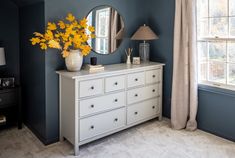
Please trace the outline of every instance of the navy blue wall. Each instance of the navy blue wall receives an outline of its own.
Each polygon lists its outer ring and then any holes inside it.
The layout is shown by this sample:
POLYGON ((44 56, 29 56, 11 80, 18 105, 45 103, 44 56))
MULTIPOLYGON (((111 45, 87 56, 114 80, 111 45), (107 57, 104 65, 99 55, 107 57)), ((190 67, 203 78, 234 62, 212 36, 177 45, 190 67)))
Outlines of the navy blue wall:
POLYGON ((199 109, 197 119, 199 128, 205 131, 207 131, 222 137, 235 141, 235 92, 233 91, 217 88, 205 86, 200 86, 199 89, 199 109))
POLYGON ((167 65, 164 67, 163 100, 163 115, 169 117, 170 117, 171 105, 171 93, 172 79, 173 67, 172 69, 173 63, 173 44, 174 24, 175 4, 175 0, 150 0, 147 4, 147 12, 148 10, 146 17, 148 21, 149 26, 159 35, 159 39, 152 42, 151 43, 151 54, 150 56, 152 61, 159 61, 164 63, 167 65))
POLYGON ((29 40, 32 36, 35 31, 42 32, 44 31, 45 21, 44 16, 44 3, 42 2, 31 5, 28 5, 20 8, 20 54, 21 76, 22 93, 23 103, 24 121, 27 126, 47 145, 46 124, 46 99, 45 66, 45 52, 41 51, 38 47, 32 47, 32 46, 29 40))
POLYGON ((5 48, 6 58, 6 66, 0 66, 0 77, 8 76, 12 76, 16 77, 16 81, 18 85, 19 83, 19 78, 20 74, 19 67, 19 14, 18 7, 12 2, 8 0, 1 0, 0 11, 0 41, 5 48))

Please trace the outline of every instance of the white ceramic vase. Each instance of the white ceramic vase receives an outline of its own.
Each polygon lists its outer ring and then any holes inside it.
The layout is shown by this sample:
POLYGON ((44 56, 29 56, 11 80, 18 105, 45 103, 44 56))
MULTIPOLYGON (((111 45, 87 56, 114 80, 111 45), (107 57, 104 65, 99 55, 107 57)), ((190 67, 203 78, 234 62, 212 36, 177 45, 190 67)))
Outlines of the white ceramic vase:
POLYGON ((80 71, 83 61, 83 56, 80 50, 70 50, 69 56, 65 58, 65 63, 68 71, 74 72, 79 71, 80 71))

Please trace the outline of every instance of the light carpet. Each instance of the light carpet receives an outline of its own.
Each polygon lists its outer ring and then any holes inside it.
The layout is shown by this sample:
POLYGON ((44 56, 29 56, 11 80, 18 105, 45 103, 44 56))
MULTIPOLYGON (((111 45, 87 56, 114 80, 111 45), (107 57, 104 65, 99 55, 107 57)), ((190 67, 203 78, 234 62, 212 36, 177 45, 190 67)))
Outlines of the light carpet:
MULTIPOLYGON (((170 127, 170 120, 165 119, 161 122, 154 120, 132 128, 82 146, 80 149, 80 154, 77 158, 235 158, 235 143, 207 133, 200 130, 193 132, 189 132, 184 130, 180 131, 172 130, 170 127)), ((73 147, 67 142, 60 142, 49 146, 45 146, 26 128, 19 130, 14 128, 9 130, 0 131, 0 157, 5 158, 73 158, 73 147)))

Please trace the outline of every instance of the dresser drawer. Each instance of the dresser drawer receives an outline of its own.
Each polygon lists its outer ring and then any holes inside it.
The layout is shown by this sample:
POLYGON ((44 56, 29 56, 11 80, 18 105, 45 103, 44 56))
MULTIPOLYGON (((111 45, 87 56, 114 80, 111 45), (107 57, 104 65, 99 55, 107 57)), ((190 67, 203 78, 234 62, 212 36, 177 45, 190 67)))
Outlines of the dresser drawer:
POLYGON ((119 93, 113 94, 105 96, 89 99, 80 101, 80 117, 82 117, 93 114, 100 112, 117 108, 124 106, 125 106, 125 92, 121 92, 119 93))
POLYGON ((120 109, 102 114, 91 117, 84 119, 80 120, 80 141, 81 141, 97 136, 97 135, 105 133, 122 127, 125 126, 126 118, 125 108, 121 108, 123 109, 120 109))
POLYGON ((146 84, 148 84, 159 83, 161 80, 161 69, 155 69, 157 70, 146 71, 146 84))
POLYGON ((157 84, 153 84, 155 85, 152 85, 145 87, 129 90, 127 93, 127 103, 130 104, 136 103, 144 100, 156 97, 158 97, 159 93, 159 85, 157 84))
POLYGON ((131 124, 148 118, 158 114, 160 111, 159 105, 158 102, 158 98, 154 99, 152 99, 144 102, 133 105, 128 107, 127 112, 127 124, 131 124))
POLYGON ((105 92, 110 92, 120 90, 124 90, 125 88, 125 77, 123 74, 122 76, 118 76, 106 78, 105 81, 105 92))
POLYGON ((94 80, 84 81, 80 82, 80 88, 79 86, 80 92, 79 90, 80 97, 85 97, 92 96, 96 95, 103 94, 103 79, 98 79, 94 80))
POLYGON ((141 72, 137 73, 129 74, 127 78, 128 88, 130 88, 143 85, 145 84, 145 74, 144 72, 141 72))
POLYGON ((17 104, 17 100, 18 100, 17 96, 17 92, 15 91, 11 91, 13 92, 4 93, 0 93, 0 108, 4 108, 10 106, 16 106, 13 104, 17 104))

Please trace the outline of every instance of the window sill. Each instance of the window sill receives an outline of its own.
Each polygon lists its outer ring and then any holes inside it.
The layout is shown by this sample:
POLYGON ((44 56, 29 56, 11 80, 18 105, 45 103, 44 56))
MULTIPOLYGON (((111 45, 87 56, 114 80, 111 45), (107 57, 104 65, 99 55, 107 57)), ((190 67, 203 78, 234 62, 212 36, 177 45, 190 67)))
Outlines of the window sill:
POLYGON ((214 93, 225 95, 228 95, 232 97, 235 97, 235 90, 234 88, 230 88, 221 86, 216 86, 211 84, 205 83, 207 84, 203 83, 199 83, 198 88, 200 90, 209 92, 214 93))

